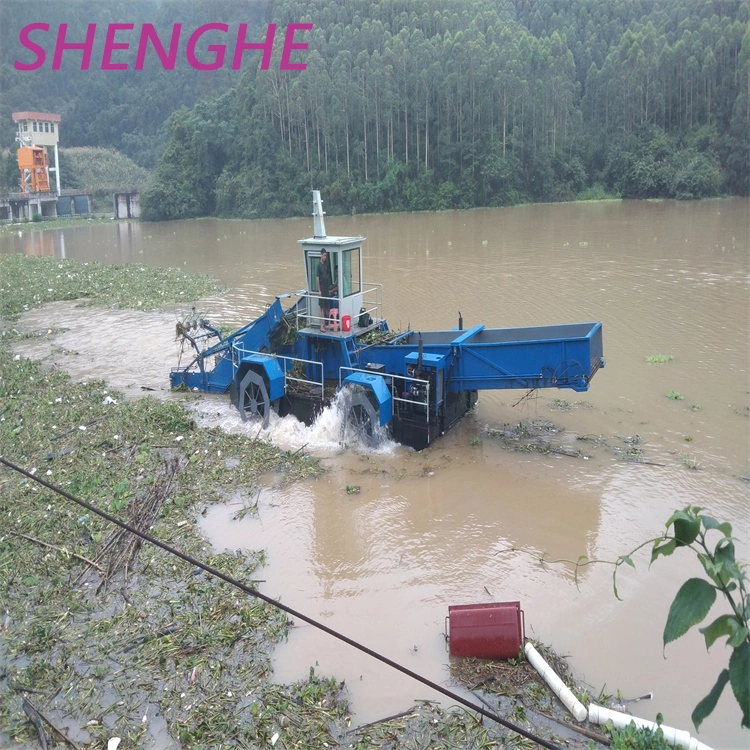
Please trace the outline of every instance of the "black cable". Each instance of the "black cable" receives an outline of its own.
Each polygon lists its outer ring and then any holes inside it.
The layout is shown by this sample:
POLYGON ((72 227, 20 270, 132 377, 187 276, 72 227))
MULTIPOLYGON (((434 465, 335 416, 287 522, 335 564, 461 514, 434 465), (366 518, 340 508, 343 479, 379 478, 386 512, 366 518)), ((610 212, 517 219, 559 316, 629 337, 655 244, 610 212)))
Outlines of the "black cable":
POLYGON ((150 543, 224 581, 250 595, 260 599, 292 616, 313 626, 339 640, 386 664, 421 683, 514 732, 550 750, 562 750, 558 746, 493 713, 411 670, 315 620, 244 584, 216 569, 127 524, 104 511, 40 478, 0 456, 0 463, 40 484, 50 490, 76 503, 82 507, 150 543))

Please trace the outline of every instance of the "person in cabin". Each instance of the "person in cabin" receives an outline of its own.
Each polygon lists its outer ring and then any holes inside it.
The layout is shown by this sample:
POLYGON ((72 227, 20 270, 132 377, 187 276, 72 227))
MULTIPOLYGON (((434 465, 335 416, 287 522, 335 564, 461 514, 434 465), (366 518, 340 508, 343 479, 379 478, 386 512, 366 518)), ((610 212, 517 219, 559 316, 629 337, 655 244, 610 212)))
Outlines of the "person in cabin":
POLYGON ((327 260, 327 253, 324 248, 321 253, 316 275, 318 289, 320 312, 321 317, 320 322, 320 330, 324 332, 330 306, 330 302, 329 295, 332 284, 331 272, 327 260))

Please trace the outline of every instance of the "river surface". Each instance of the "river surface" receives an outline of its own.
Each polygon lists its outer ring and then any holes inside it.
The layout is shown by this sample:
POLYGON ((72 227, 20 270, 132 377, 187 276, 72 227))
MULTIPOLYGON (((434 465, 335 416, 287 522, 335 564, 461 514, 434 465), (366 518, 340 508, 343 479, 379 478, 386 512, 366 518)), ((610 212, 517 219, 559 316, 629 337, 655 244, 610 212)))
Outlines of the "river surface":
MULTIPOLYGON (((630 704, 633 714, 688 730, 714 748, 748 748, 750 732, 740 730, 740 714, 728 688, 697 736, 689 716, 726 664, 729 650, 717 641, 709 655, 697 630, 662 649, 662 632, 671 601, 685 577, 701 574, 700 565, 686 552, 649 564, 649 547, 634 555, 636 570, 625 567, 618 574, 619 601, 613 594, 611 566, 597 563, 574 572, 573 562, 538 562, 588 558, 611 561, 662 532, 671 512, 690 503, 733 525, 740 559, 750 560, 750 384, 748 379, 750 202, 744 198, 694 202, 606 202, 431 213, 326 218, 329 235, 364 235, 364 279, 384 284, 384 314, 391 328, 442 329, 480 324, 495 327, 603 321, 605 368, 596 375, 588 392, 539 391, 524 400, 520 391, 481 392, 477 410, 420 454, 392 444, 374 453, 340 448, 335 413, 308 430, 288 419, 272 421, 270 437, 282 446, 322 457, 328 471, 323 478, 280 488, 271 475, 258 499, 259 517, 232 521, 243 499, 209 512, 202 526, 214 545, 268 550, 263 591, 439 683, 450 685, 450 662, 443 634, 449 604, 520 600, 528 634, 568 655, 573 669, 595 698, 601 693, 629 699, 653 692, 653 700, 630 704), (529 420, 544 426, 571 455, 508 451, 490 431, 529 420), (654 354, 673 357, 660 365, 646 361, 654 354), (627 450, 636 448, 644 462, 627 460, 627 450)), ((229 290, 201 304, 215 322, 238 325, 256 316, 279 294, 305 286, 299 238, 312 236, 312 218, 281 221, 199 221, 152 224, 125 223, 29 233, 0 238, 0 251, 182 268, 214 274, 229 290)), ((356 722, 367 722, 404 710, 416 699, 435 698, 427 688, 301 622, 275 656, 276 679, 289 682, 305 677, 311 669, 347 680, 356 722)), ((146 384, 166 392, 176 311, 158 318, 140 313, 82 315, 62 307, 55 325, 70 328, 70 348, 85 349, 84 338, 134 336, 143 359, 113 361, 99 339, 79 377, 106 377, 119 386, 146 384)), ((199 405, 203 419, 233 430, 248 430, 223 397, 205 397, 199 405)), ((726 610, 717 602, 711 619, 726 610)))

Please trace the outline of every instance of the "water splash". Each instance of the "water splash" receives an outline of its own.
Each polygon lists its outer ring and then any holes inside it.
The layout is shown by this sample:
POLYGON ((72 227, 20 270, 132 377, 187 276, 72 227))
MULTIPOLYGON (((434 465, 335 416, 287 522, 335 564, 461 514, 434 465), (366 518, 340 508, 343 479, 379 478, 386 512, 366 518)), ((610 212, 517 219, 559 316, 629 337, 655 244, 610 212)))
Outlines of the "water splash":
POLYGON ((283 450, 296 451, 304 448, 318 453, 333 454, 347 449, 380 454, 392 454, 400 445, 392 440, 384 427, 376 427, 377 443, 375 447, 363 444, 360 440, 347 436, 347 442, 343 443, 343 411, 338 402, 338 395, 335 401, 324 409, 312 425, 307 425, 290 415, 282 417, 271 411, 268 429, 263 430, 260 420, 243 421, 237 409, 226 397, 203 394, 203 398, 190 404, 198 424, 202 427, 218 428, 229 434, 241 434, 253 439, 267 440, 283 450))

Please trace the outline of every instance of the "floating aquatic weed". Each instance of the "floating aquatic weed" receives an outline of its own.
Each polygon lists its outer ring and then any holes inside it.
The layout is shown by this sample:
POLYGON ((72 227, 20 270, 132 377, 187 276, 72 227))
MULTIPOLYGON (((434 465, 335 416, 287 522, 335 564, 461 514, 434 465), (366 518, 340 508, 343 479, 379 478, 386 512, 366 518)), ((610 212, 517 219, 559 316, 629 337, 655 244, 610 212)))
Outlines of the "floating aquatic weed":
POLYGON ((82 299, 88 303, 114 307, 135 307, 146 310, 156 309, 171 301, 176 302, 185 298, 195 300, 217 292, 217 282, 207 275, 188 274, 178 269, 149 268, 142 270, 136 264, 108 265, 95 262, 83 263, 70 259, 60 260, 50 257, 8 254, 0 256, 0 277, 11 281, 0 296, 0 317, 13 318, 28 308, 31 301, 34 307, 51 301, 82 299), (56 283, 62 273, 67 274, 63 283, 56 283))
POLYGON ((507 449, 525 453, 536 452, 544 454, 557 454, 576 458, 584 456, 580 451, 565 444, 567 440, 564 428, 548 420, 535 419, 531 420, 524 420, 515 425, 506 424, 498 428, 487 428, 487 435, 499 441, 502 446, 507 449))
MULTIPOLYGON (((0 516, 13 519, 14 530, 34 539, 5 534, 0 542, 0 572, 10 624, 1 648, 8 683, 43 692, 45 706, 59 685, 65 685, 53 702, 56 711, 81 728, 101 711, 102 695, 117 696, 110 711, 111 721, 140 727, 144 699, 170 681, 171 668, 195 647, 209 654, 216 644, 246 643, 255 665, 251 673, 240 667, 247 653, 226 671, 234 675, 231 691, 241 695, 270 674, 270 646, 286 632, 286 618, 270 606, 233 608, 229 603, 227 587, 208 581, 196 586, 191 572, 162 551, 145 550, 136 558, 128 557, 127 573, 114 571, 112 592, 95 594, 100 574, 93 569, 90 580, 75 581, 86 568, 83 558, 93 561, 113 529, 91 512, 83 525, 79 507, 2 469, 0 473, 0 516), (200 626, 200 636, 191 644, 176 635, 153 637, 171 622, 190 624, 193 613, 212 613, 200 626), (153 642, 125 654, 128 645, 147 635, 153 642), (50 664, 64 671, 48 675, 50 664), (146 683, 135 696, 131 686, 146 683), (56 545, 54 551, 40 542, 56 545)), ((253 487, 269 466, 281 473, 286 466, 298 476, 318 470, 315 463, 239 437, 199 430, 178 402, 160 403, 147 398, 127 402, 99 382, 73 383, 64 372, 44 372, 38 364, 25 359, 12 360, 7 341, 0 346, 0 455, 31 469, 43 461, 64 488, 94 504, 128 518, 128 498, 142 498, 156 485, 166 457, 198 455, 176 475, 175 485, 149 524, 151 533, 189 553, 205 558, 205 543, 192 527, 176 527, 195 503, 222 498, 222 488, 253 487), (232 472, 223 469, 225 457, 237 462, 232 472), (178 433, 185 438, 177 444, 169 438, 178 433), (118 403, 102 404, 108 394, 118 403)), ((29 726, 22 713, 19 692, 0 689, 0 724, 16 728, 18 737, 28 736, 29 726)), ((263 555, 239 555, 212 560, 230 573, 250 582, 263 555)), ((86 730, 93 737, 105 736, 104 727, 86 730)))
POLYGON ((580 408, 587 409, 594 409, 593 405, 588 401, 583 400, 569 401, 563 398, 553 398, 549 403, 549 408, 552 410, 565 412, 580 408))
POLYGON ((700 463, 696 460, 687 455, 683 455, 682 460, 683 464, 690 470, 699 470, 701 467, 700 463))
POLYGON ((610 437, 602 435, 581 435, 577 439, 591 444, 598 448, 602 448, 613 455, 626 460, 649 465, 661 466, 662 465, 647 459, 646 454, 642 445, 642 438, 638 435, 622 437, 614 436, 610 437))
POLYGON ((550 402, 549 407, 554 410, 561 411, 569 411, 573 409, 573 404, 565 399, 561 398, 555 398, 550 402))
POLYGON ((674 360, 674 355, 656 354, 658 355, 651 355, 646 357, 646 362, 653 364, 662 364, 674 360))

